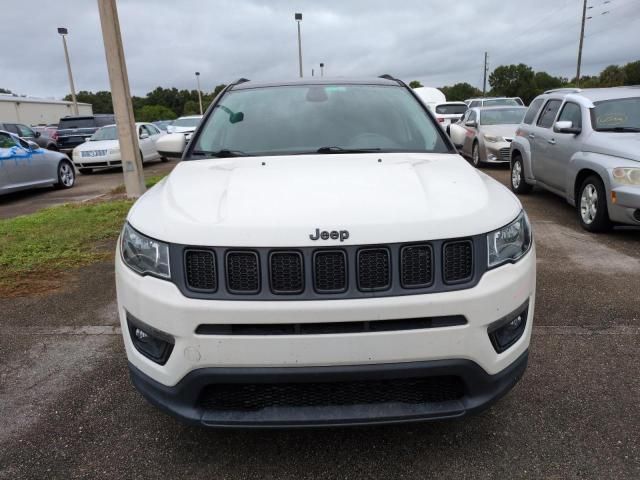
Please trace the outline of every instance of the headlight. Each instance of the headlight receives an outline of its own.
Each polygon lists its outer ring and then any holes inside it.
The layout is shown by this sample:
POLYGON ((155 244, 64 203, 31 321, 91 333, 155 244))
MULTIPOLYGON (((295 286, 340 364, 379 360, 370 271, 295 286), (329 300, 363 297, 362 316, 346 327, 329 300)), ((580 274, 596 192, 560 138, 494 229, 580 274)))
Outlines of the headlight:
POLYGON ((110 154, 120 154, 120 149, 118 148, 113 148, 115 149, 111 149, 107 152, 110 154))
POLYGON ((503 141, 503 137, 499 136, 486 135, 485 133, 484 138, 487 142, 495 143, 500 142, 502 142, 503 141))
POLYGON ((640 185, 640 168, 632 168, 617 167, 619 168, 614 168, 612 172, 615 183, 626 185, 640 185))
POLYGON ((526 213, 523 210, 514 221, 502 228, 490 233, 487 235, 488 255, 488 267, 492 268, 507 262, 515 262, 525 254, 530 249, 532 242, 531 227, 526 213))
POLYGON ((143 274, 149 274, 165 278, 170 278, 169 249, 167 244, 149 238, 139 233, 126 223, 121 234, 121 255, 125 264, 138 273, 143 274))

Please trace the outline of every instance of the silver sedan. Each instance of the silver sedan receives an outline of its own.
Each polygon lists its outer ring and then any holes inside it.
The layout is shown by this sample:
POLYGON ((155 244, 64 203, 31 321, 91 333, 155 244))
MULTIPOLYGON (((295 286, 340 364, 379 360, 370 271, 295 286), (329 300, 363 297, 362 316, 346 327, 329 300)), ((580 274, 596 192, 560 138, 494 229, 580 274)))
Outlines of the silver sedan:
POLYGON ((527 107, 509 106, 507 107, 488 107, 472 108, 468 110, 460 121, 449 126, 449 134, 453 142, 462 154, 472 159, 473 164, 477 167, 485 163, 508 163, 510 159, 510 145, 515 133, 525 114, 527 107))
POLYGON ((54 185, 60 188, 71 188, 75 182, 75 170, 69 158, 64 154, 40 148, 36 143, 30 142, 6 131, 0 131, 0 194, 23 190, 39 186, 54 185))

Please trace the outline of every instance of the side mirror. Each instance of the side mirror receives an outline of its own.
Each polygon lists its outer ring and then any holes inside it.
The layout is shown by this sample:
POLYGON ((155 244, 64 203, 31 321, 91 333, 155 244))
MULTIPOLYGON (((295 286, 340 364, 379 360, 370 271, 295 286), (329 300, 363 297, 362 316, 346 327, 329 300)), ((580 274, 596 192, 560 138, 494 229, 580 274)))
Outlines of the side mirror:
POLYGON ((554 124, 553 131, 557 133, 572 134, 576 135, 581 133, 581 128, 573 126, 573 122, 569 121, 559 121, 554 124))
POLYGON ((184 134, 180 133, 174 133, 161 136, 156 142, 156 149, 161 155, 177 157, 181 156, 186 146, 187 141, 184 134))
POLYGON ((37 138, 41 137, 41 132, 37 131, 35 131, 35 138, 37 138))
POLYGON ((39 149, 40 147, 38 144, 32 141, 27 141, 29 148, 29 150, 34 151, 39 149))
POLYGON ((477 122, 472 120, 473 121, 467 121, 465 124, 466 126, 471 127, 477 127, 477 122))
POLYGON ((149 138, 149 134, 145 132, 144 132, 140 134, 139 139, 145 139, 149 138))

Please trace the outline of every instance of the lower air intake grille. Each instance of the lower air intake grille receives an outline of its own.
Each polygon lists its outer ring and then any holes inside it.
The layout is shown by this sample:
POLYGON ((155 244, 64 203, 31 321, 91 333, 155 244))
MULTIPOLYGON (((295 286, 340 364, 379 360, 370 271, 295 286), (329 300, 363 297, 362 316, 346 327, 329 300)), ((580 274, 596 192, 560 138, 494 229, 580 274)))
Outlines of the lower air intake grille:
POLYGON ((258 256, 256 252, 250 251, 244 251, 240 252, 231 252, 227 253, 226 260, 227 286, 228 290, 233 293, 249 294, 256 293, 260 290, 260 280, 258 256))
POLYGON ((314 262, 315 266, 314 275, 315 288, 317 292, 324 293, 335 293, 345 291, 347 286, 347 276, 346 253, 341 250, 333 250, 329 251, 324 251, 316 252, 314 256, 314 262))
POLYGON ((471 241, 465 240, 446 243, 444 247, 444 256, 443 275, 445 283, 457 283, 467 281, 473 276, 473 247, 471 241))
POLYGON ((403 288, 416 288, 430 286, 433 282, 433 271, 432 250, 429 245, 416 245, 412 246, 403 247, 401 251, 401 280, 403 288))
POLYGON ((390 284, 390 265, 389 250, 381 248, 374 249, 363 249, 358 252, 358 285, 359 289, 364 291, 381 290, 389 288, 390 284))
POLYGON ((209 385, 202 391, 198 404, 206 410, 221 411, 257 411, 271 407, 323 407, 353 405, 387 404, 392 403, 414 404, 439 403, 461 399, 464 394, 464 386, 462 380, 455 376, 440 376, 415 379, 398 379, 370 381, 313 383, 234 384, 209 385))
POLYGON ((301 293, 304 289, 303 261, 302 254, 298 252, 273 252, 270 257, 270 273, 271 289, 273 293, 280 294, 294 294, 301 293))
POLYGON ((185 253, 185 270, 187 286, 193 290, 205 292, 215 292, 217 288, 217 276, 214 253, 206 250, 187 250, 185 253))

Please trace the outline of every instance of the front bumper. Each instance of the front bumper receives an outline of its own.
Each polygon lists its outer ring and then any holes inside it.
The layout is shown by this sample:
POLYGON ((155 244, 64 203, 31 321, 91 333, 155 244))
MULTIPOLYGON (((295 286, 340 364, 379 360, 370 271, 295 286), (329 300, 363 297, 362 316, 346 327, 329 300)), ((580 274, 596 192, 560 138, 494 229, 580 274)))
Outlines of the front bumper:
POLYGON ((477 411, 505 393, 518 379, 525 367, 535 308, 535 246, 519 261, 486 272, 475 287, 456 291, 394 297, 309 301, 253 301, 187 299, 173 283, 149 276, 141 277, 123 264, 118 251, 116 255, 116 278, 119 314, 134 385, 153 403, 188 421, 210 425, 329 425, 403 421, 454 417, 477 411), (241 384, 247 381, 262 383, 280 379, 300 381, 331 381, 336 372, 346 380, 372 378, 432 377, 442 374, 459 376, 464 384, 464 395, 452 401, 409 406, 393 403, 341 407, 333 410, 307 409, 233 413, 205 410, 197 405, 202 387, 221 381, 241 384), (209 324, 268 324, 349 322, 453 316, 464 316, 468 322, 462 325, 420 329, 350 333, 271 335, 196 334, 198 326, 209 324), (174 344, 170 356, 162 366, 137 351, 129 333, 127 315, 173 338, 174 344), (529 306, 526 327, 521 337, 506 351, 497 354, 486 331, 497 320, 515 311, 527 302, 529 306))
POLYGON ((485 147, 485 152, 486 156, 484 161, 488 163, 506 163, 510 162, 510 142, 495 142, 493 143, 485 141, 484 143, 485 147))
POLYGON ((130 363, 129 368, 132 382, 148 401, 180 419, 189 423, 211 427, 261 427, 336 426, 397 423, 455 418, 482 411, 508 392, 524 374, 528 359, 528 351, 524 351, 508 368, 495 375, 489 375, 475 363, 469 360, 440 360, 394 364, 345 366, 338 367, 264 368, 208 368, 193 370, 174 387, 167 387, 155 381, 130 363), (382 404, 371 404, 320 406, 293 406, 280 405, 253 411, 240 411, 208 408, 207 403, 202 401, 202 392, 210 385, 229 385, 276 386, 281 389, 296 385, 308 385, 311 389, 327 384, 337 390, 354 381, 359 387, 373 381, 376 385, 392 385, 396 382, 411 379, 441 378, 450 376, 460 378, 464 394, 459 398, 420 403, 389 402, 382 404))
POLYGON ((121 159, 119 154, 109 154, 101 156, 91 157, 83 157, 77 154, 73 156, 73 161, 76 166, 80 168, 104 168, 120 166, 122 165, 121 159))
POLYGON ((609 216, 612 221, 633 225, 640 225, 640 186, 622 186, 611 189, 615 193, 616 203, 609 202, 609 216))

